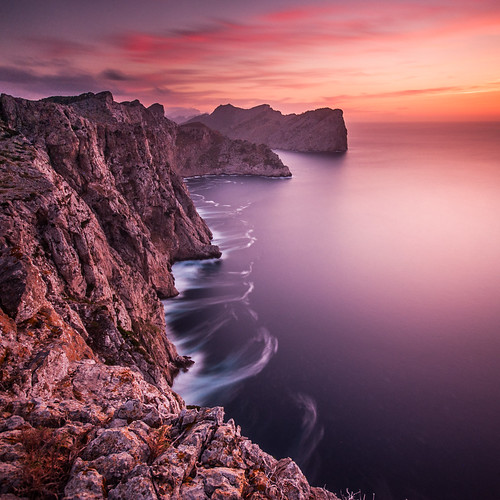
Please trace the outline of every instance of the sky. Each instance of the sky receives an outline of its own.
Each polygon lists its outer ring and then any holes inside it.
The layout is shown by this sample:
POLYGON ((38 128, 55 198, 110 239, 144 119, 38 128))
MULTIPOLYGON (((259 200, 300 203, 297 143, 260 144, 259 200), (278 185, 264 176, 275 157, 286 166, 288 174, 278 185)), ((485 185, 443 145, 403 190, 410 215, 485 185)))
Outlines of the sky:
POLYGON ((145 106, 159 101, 171 116, 210 112, 219 105, 228 103, 245 108, 265 103, 285 113, 297 113, 322 107, 341 108, 347 121, 441 121, 500 120, 500 2, 495 0, 103 0, 0 0, 0 92, 35 100, 50 95, 76 95, 84 92, 110 90, 118 101, 139 99, 145 106))

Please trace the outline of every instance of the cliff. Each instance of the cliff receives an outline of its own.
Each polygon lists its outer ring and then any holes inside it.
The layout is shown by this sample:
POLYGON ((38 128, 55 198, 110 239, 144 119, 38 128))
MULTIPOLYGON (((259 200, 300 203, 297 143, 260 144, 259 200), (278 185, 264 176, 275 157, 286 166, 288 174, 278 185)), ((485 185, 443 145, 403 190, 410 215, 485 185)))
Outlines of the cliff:
MULTIPOLYGON (((191 361, 179 356, 166 335, 162 299, 176 293, 170 266, 175 260, 218 257, 219 249, 211 244, 211 232, 198 215, 181 178, 186 158, 194 159, 209 150, 204 167, 218 169, 226 150, 237 159, 240 143, 211 146, 209 136, 197 152, 197 139, 164 118, 161 106, 143 107, 138 101, 117 104, 108 92, 34 102, 2 95, 0 101, 0 494, 10 497, 84 499, 117 498, 335 498, 330 492, 310 487, 299 468, 289 459, 276 461, 243 436, 232 420, 224 424, 222 408, 189 408, 170 388, 174 375, 191 361)), ((251 145, 255 161, 266 162, 251 145)))
POLYGON ((323 108, 299 114, 284 115, 265 104, 249 109, 242 109, 228 104, 217 107, 212 114, 207 114, 192 118, 188 123, 202 123, 232 139, 242 139, 259 144, 267 144, 270 148, 306 152, 342 152, 347 150, 347 130, 344 122, 342 110, 338 109, 323 108))
POLYGON ((272 177, 291 177, 288 167, 284 166, 278 156, 265 145, 237 139, 233 140, 212 129, 201 123, 190 123, 179 126, 176 143, 178 150, 178 161, 182 168, 182 175, 186 177, 195 175, 218 174, 261 175, 272 177))

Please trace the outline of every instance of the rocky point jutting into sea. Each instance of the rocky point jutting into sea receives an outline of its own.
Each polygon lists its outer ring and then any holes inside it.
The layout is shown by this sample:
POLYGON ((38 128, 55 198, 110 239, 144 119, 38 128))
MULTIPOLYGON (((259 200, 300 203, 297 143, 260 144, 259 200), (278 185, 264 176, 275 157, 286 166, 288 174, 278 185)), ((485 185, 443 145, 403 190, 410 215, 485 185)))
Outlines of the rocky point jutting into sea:
POLYGON ((1 94, 0 105, 0 490, 2 498, 131 499, 181 498, 192 499, 249 498, 336 499, 332 493, 310 486, 297 465, 290 459, 277 460, 243 437, 235 421, 224 422, 223 408, 187 408, 183 400, 170 388, 176 373, 191 361, 178 355, 165 333, 164 311, 160 299, 177 294, 170 266, 177 260, 219 257, 219 249, 211 244, 211 232, 197 213, 181 176, 211 173, 232 173, 289 176, 290 172, 269 148, 227 138, 201 125, 178 126, 165 118, 160 104, 146 108, 137 101, 116 104, 109 92, 71 97, 57 97, 34 102, 1 94))
POLYGON ((294 114, 284 115, 280 112, 273 109, 268 104, 263 104, 250 109, 244 109, 228 104, 219 106, 210 114, 205 114, 191 118, 188 123, 202 123, 233 139, 242 139, 261 144, 266 144, 271 148, 303 152, 343 152, 347 150, 347 130, 344 122, 342 109, 323 108, 309 111, 298 115, 294 114))

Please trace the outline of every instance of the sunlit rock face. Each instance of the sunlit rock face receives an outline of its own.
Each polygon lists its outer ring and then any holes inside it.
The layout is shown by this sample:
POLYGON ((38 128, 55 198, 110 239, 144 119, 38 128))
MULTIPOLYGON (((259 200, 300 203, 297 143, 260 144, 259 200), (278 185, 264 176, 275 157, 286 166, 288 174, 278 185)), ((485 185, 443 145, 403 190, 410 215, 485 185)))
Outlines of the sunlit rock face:
POLYGON ((274 149, 279 149, 306 152, 341 152, 347 150, 347 130, 344 122, 342 110, 338 109, 323 108, 299 114, 284 115, 265 104, 249 109, 243 109, 228 104, 217 107, 212 114, 207 114, 192 118, 188 123, 202 123, 233 139, 242 139, 259 144, 265 144, 274 149))
MULTIPOLYGON (((284 491, 291 498, 333 498, 329 493, 311 488, 294 462, 276 461, 240 435, 234 423, 224 424, 222 409, 186 410, 184 401, 169 388, 177 371, 191 362, 179 356, 166 336, 163 307, 159 299, 177 294, 170 266, 175 260, 219 257, 219 249, 211 244, 211 233, 196 211, 181 177, 186 153, 182 147, 197 148, 197 141, 191 138, 183 147, 178 126, 163 117, 163 108, 157 104, 147 109, 138 102, 116 103, 108 92, 34 102, 2 95, 0 103, 0 494, 23 497, 111 498, 213 498, 214 492, 234 498, 272 498, 276 491, 284 491)), ((214 153, 211 159, 215 171, 219 165, 219 157, 214 153)), ((210 149, 210 133, 201 150, 210 149)))
POLYGON ((102 361, 136 367, 148 380, 161 385, 171 382, 172 376, 183 362, 163 333, 165 329, 163 308, 159 298, 171 296, 176 293, 170 267, 174 260, 220 256, 219 250, 210 244, 211 233, 194 208, 181 178, 172 166, 176 160, 175 138, 176 127, 155 108, 147 110, 139 102, 116 104, 109 93, 33 102, 4 96, 0 100, 5 156, 3 171, 1 243, 2 274, 1 301, 4 311, 19 324, 35 316, 45 307, 60 317, 62 322, 76 330, 102 361))

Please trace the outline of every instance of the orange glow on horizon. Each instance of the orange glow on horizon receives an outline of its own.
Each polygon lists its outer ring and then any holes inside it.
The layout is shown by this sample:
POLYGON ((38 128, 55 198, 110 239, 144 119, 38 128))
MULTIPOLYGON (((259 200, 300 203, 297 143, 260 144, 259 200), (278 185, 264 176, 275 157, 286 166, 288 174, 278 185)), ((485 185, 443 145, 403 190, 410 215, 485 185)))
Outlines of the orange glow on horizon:
POLYGON ((431 3, 355 0, 351 4, 315 0, 311 5, 295 0, 286 8, 273 8, 273 2, 256 3, 251 15, 243 15, 242 6, 232 6, 226 18, 204 16, 177 25, 175 18, 165 17, 163 30, 149 1, 142 13, 148 24, 126 18, 127 28, 121 26, 119 13, 106 24, 107 31, 99 37, 69 34, 57 39, 49 29, 43 37, 26 36, 7 40, 11 47, 0 55, 0 83, 4 92, 34 98, 57 94, 74 94, 88 91, 111 90, 118 101, 139 98, 146 106, 158 101, 166 107, 196 108, 209 113, 219 104, 230 103, 244 108, 267 102, 284 113, 299 112, 326 106, 342 108, 347 119, 366 120, 500 120, 500 80, 498 54, 500 43, 500 6, 492 0, 477 2, 438 0, 431 3))

